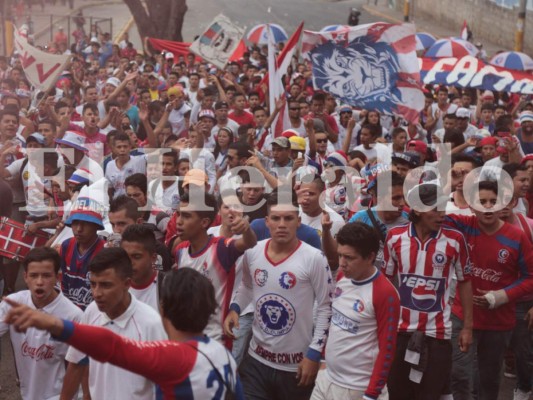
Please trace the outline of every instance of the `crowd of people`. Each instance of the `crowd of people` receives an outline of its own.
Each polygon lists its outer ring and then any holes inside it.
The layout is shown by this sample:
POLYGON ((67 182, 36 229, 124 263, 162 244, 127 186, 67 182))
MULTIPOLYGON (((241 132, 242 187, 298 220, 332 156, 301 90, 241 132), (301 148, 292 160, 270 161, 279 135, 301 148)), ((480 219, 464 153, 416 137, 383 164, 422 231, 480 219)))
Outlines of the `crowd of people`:
MULTIPOLYGON (((529 96, 440 86, 424 86, 426 104, 417 122, 337 102, 332 95, 313 88, 311 64, 295 56, 284 78, 285 95, 269 104, 266 47, 254 47, 222 71, 191 54, 180 56, 135 50, 127 39, 106 53, 110 38, 95 31, 88 46, 71 47, 72 61, 53 89, 43 92, 31 89, 18 55, 0 57, 0 215, 23 224, 27 233, 48 232, 48 243, 20 257, 2 252, 3 300, 0 304, 0 334, 10 334, 23 399, 100 399, 211 398, 286 399, 497 400, 502 370, 516 375, 515 400, 530 399, 532 374, 533 264, 533 102, 529 96), (15 290, 20 267, 28 290, 15 290)), ((0 243, 9 243, 8 232, 0 230, 0 243)))

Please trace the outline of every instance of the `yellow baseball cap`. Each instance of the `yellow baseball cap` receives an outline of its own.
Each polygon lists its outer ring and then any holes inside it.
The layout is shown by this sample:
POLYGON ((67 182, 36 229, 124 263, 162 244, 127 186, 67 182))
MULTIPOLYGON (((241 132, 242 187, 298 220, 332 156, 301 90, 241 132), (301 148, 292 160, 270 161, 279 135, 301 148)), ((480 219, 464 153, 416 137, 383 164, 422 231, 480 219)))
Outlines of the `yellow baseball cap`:
POLYGON ((305 151, 306 147, 306 139, 298 136, 293 136, 289 138, 290 146, 291 150, 301 151, 305 151))

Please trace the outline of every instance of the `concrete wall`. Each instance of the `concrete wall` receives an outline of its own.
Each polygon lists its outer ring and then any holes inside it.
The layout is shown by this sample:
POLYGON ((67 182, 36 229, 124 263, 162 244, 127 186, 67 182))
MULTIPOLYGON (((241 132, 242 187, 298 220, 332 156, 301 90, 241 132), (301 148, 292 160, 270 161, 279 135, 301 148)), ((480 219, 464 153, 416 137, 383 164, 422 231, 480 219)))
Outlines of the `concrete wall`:
MULTIPOLYGON (((498 6, 488 0, 410 0, 410 4, 415 7, 411 18, 421 17, 433 19, 445 26, 456 31, 458 36, 465 19, 474 35, 474 40, 487 41, 501 45, 503 49, 513 49, 518 12, 516 8, 509 9, 498 6)), ((533 11, 527 10, 526 15, 524 46, 523 51, 533 56, 533 11)), ((396 10, 402 11, 404 0, 396 0, 396 10)))

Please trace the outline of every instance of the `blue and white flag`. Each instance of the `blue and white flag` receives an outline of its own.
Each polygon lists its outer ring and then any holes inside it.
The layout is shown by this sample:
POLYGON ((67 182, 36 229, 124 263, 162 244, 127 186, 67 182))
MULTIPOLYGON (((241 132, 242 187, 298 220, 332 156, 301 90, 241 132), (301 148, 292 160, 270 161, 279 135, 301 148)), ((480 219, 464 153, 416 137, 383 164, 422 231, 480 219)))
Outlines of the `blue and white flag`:
POLYGON ((382 113, 399 115, 412 122, 416 122, 424 105, 424 97, 420 80, 420 70, 416 54, 415 27, 411 24, 387 24, 382 22, 352 27, 342 28, 336 31, 326 32, 318 32, 304 31, 302 46, 302 51, 312 62, 313 81, 315 88, 326 91, 344 103, 370 110, 377 110, 382 113))

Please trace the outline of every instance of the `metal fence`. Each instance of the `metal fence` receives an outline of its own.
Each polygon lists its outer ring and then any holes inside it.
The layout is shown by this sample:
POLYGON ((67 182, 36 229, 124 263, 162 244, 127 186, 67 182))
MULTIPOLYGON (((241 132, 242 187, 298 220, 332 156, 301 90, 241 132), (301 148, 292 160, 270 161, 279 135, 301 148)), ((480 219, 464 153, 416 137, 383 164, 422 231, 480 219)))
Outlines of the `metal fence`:
POLYGON ((73 34, 74 33, 81 30, 88 35, 90 40, 93 37, 97 37, 97 34, 109 33, 111 38, 113 37, 113 23, 112 18, 102 18, 80 15, 68 16, 49 15, 49 27, 50 25, 49 36, 50 42, 53 42, 55 34, 62 28, 67 37, 69 48, 71 44, 77 42, 73 34))

